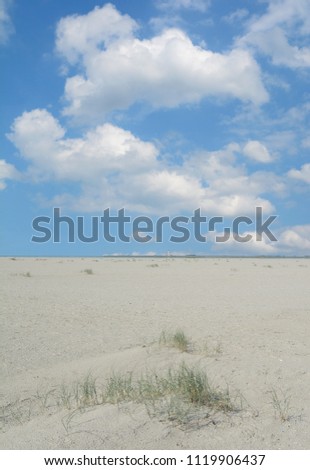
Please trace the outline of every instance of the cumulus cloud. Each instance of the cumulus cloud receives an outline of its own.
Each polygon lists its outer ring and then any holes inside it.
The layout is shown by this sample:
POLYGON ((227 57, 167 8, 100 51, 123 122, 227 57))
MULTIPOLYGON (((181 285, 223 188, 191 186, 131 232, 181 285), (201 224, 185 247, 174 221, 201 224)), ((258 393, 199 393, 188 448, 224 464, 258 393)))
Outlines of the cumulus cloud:
POLYGON ((46 109, 37 109, 24 113, 14 121, 9 138, 19 150, 22 156, 31 162, 30 173, 41 179, 55 177, 61 180, 66 179, 76 181, 93 181, 104 174, 121 170, 127 173, 135 172, 144 168, 149 168, 156 161, 157 151, 153 144, 141 141, 130 132, 109 124, 105 124, 87 132, 83 137, 71 139, 65 137, 65 131, 58 122, 46 109))
POLYGON ((208 8, 210 4, 210 0, 155 0, 155 6, 160 9, 163 10, 171 10, 176 11, 174 10, 188 9, 195 10, 201 12, 205 12, 208 8))
POLYGON ((14 29, 11 20, 9 13, 9 8, 12 2, 12 0, 0 0, 0 44, 5 44, 8 40, 9 37, 12 33, 14 29))
POLYGON ((163 160, 159 158, 159 149, 151 142, 145 142, 135 136, 130 132, 114 125, 107 123, 87 132, 79 138, 69 138, 57 119, 44 109, 37 109, 30 112, 25 112, 14 121, 9 137, 29 164, 27 175, 34 180, 71 181, 80 185, 80 195, 59 194, 53 199, 52 203, 70 206, 75 210, 93 211, 102 209, 103 204, 114 208, 124 207, 133 210, 157 214, 191 211, 199 207, 211 214, 218 214, 230 216, 252 213, 256 206, 262 206, 265 212, 272 212, 274 208, 270 201, 264 197, 264 193, 270 192, 270 186, 275 192, 283 190, 281 179, 269 172, 259 172, 248 174, 243 164, 238 164, 237 155, 241 147, 237 144, 232 144, 217 152, 201 152, 186 156, 183 163, 168 167, 163 160))
POLYGON ((261 79, 260 68, 249 52, 238 48, 222 54, 210 51, 194 44, 184 32, 176 28, 169 29, 149 39, 140 39, 133 36, 136 25, 128 16, 122 16, 110 5, 106 5, 101 8, 97 8, 87 15, 65 17, 58 23, 57 30, 56 48, 69 64, 78 64, 81 72, 68 78, 65 85, 65 97, 68 103, 64 114, 86 120, 92 118, 104 118, 106 114, 115 110, 126 109, 138 102, 145 102, 155 107, 175 107, 185 104, 197 103, 206 97, 223 96, 251 102, 259 106, 269 99, 261 79), (109 23, 107 30, 97 25, 109 23), (112 16, 114 21, 107 19, 112 16))
POLYGON ((297 179, 305 182, 310 184, 310 163, 303 164, 300 170, 294 169, 293 169, 288 172, 288 176, 291 178, 297 179))
POLYGON ((242 154, 242 146, 236 143, 231 143, 219 151, 207 152, 206 151, 198 152, 185 162, 184 167, 188 174, 200 175, 201 178, 208 182, 209 187, 221 192, 222 194, 227 195, 234 193, 245 195, 258 194, 273 192, 280 194, 284 191, 285 187, 283 179, 271 172, 263 171, 258 171, 248 174, 246 167, 242 163, 238 163, 238 154, 242 154))
POLYGON ((6 180, 10 179, 14 179, 18 178, 18 172, 13 165, 12 165, 8 163, 4 160, 0 160, 0 190, 1 190, 5 189, 6 185, 6 180))
POLYGON ((243 148, 243 154, 247 157, 258 162, 263 163, 269 163, 273 160, 266 146, 264 145, 260 142, 255 140, 253 141, 251 140, 246 143, 243 148))
POLYGON ((310 31, 309 8, 309 4, 308 0, 269 0, 267 12, 259 17, 256 16, 250 20, 247 33, 236 42, 240 46, 249 46, 254 47, 264 54, 270 57, 274 65, 283 65, 292 68, 310 67, 310 47, 304 45, 304 37, 308 35, 310 31))
POLYGON ((98 48, 107 46, 115 40, 120 40, 132 37, 135 30, 138 29, 138 24, 130 16, 120 14, 112 4, 107 4, 102 7, 97 7, 86 15, 72 15, 61 19, 57 24, 56 39, 56 48, 59 53, 64 56, 70 64, 75 64, 81 58, 92 54, 98 52, 98 48))
POLYGON ((185 173, 199 179, 205 189, 204 198, 201 202, 200 207, 212 214, 217 213, 229 216, 233 216, 252 213, 255 207, 262 206, 265 212, 272 212, 274 208, 270 201, 263 196, 265 194, 273 192, 279 195, 283 193, 285 185, 281 178, 270 172, 254 172, 249 174, 243 164, 238 162, 238 156, 241 152, 241 145, 233 143, 220 150, 211 152, 205 151, 197 152, 186 159, 182 169, 185 173))

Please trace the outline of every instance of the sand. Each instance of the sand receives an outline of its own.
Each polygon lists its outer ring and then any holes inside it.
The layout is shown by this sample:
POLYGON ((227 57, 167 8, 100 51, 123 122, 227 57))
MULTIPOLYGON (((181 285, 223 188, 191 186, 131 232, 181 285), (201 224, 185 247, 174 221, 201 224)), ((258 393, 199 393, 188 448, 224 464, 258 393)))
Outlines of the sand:
POLYGON ((0 449, 309 449, 310 386, 310 263, 310 259, 140 258, 53 258, 45 259, 23 258, 1 258, 0 263, 1 315, 0 350, 1 355, 0 420, 0 449), (161 411, 152 412, 144 403, 129 401, 76 407, 57 400, 61 390, 83 380, 89 373, 102 388, 111 374, 130 374, 137 378, 146 372, 162 374, 182 363, 205 370, 211 382, 222 390, 228 389, 236 409, 228 413, 201 407, 193 412, 189 419, 179 420, 161 411), (157 342, 162 331, 173 332, 180 328, 191 340, 187 352, 157 342), (272 398, 272 391, 277 392, 279 409, 272 398))

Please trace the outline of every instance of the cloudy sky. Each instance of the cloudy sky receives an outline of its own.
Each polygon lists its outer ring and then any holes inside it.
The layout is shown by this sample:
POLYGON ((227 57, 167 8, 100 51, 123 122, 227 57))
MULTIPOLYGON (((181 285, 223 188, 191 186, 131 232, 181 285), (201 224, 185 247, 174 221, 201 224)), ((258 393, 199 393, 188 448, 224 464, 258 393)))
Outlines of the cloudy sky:
MULTIPOLYGON (((310 255, 309 189, 310 185, 310 0, 116 0, 112 3, 96 0, 0 0, 1 112, 0 155, 1 255, 99 255, 117 253, 178 253, 262 255, 310 255), (127 229, 131 242, 68 243, 64 227, 62 243, 35 243, 30 240, 35 233, 32 220, 40 215, 52 218, 54 206, 60 208, 63 216, 85 216, 85 233, 91 229, 91 218, 102 215, 104 209, 110 208, 112 214, 123 207, 129 216, 149 216, 154 222, 161 216, 191 216, 198 207, 206 218, 221 216, 224 220, 213 233, 208 233, 207 226, 201 225, 208 242, 169 243, 170 232, 166 228, 163 243, 158 243, 154 237, 147 243, 140 244, 133 240, 131 225, 127 229), (238 243, 232 239, 225 243, 215 243, 215 236, 231 225, 233 218, 240 216, 254 217, 256 207, 262 207, 264 216, 278 215, 271 228, 278 242, 272 242, 266 237, 257 242, 254 235, 250 243, 238 243)), ((254 224, 240 226, 241 233, 256 232, 254 224)))

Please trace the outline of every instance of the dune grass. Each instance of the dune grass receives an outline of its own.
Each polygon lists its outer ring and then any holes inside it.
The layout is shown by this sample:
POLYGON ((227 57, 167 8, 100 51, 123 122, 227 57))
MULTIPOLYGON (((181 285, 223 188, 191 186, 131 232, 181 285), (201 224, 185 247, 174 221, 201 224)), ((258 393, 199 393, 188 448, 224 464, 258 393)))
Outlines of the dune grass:
POLYGON ((291 397, 287 395, 288 394, 282 391, 283 390, 278 391, 273 388, 269 393, 271 394, 272 401, 271 403, 274 409, 275 415, 278 418, 283 422, 289 421, 291 417, 292 417, 290 413, 291 407, 290 405, 291 401, 291 397))
POLYGON ((164 346, 176 348, 182 352, 187 352, 189 351, 190 341, 186 335, 185 334, 183 330, 179 329, 174 333, 169 333, 165 331, 162 331, 162 332, 159 339, 159 344, 164 346))
POLYGON ((154 371, 146 373, 134 378, 131 373, 111 375, 104 383, 100 384, 90 373, 80 380, 70 384, 62 383, 59 387, 39 393, 24 402, 18 401, 3 408, 1 419, 3 425, 13 421, 21 424, 46 411, 50 414, 62 410, 67 410, 71 413, 78 410, 82 411, 91 407, 108 404, 118 404, 132 402, 144 405, 149 416, 184 424, 192 417, 203 411, 206 416, 211 412, 216 411, 227 413, 237 411, 228 390, 221 390, 211 384, 205 371, 183 363, 178 366, 169 369, 161 375, 154 371))
POLYGON ((199 354, 210 357, 215 357, 223 354, 223 347, 221 341, 214 342, 210 342, 206 340, 199 344, 191 342, 189 338, 182 329, 177 329, 174 333, 168 332, 164 330, 161 333, 158 341, 159 345, 163 346, 177 349, 182 352, 185 352, 193 354, 199 354))
POLYGON ((113 374, 101 387, 93 388, 95 383, 91 381, 91 388, 80 387, 79 400, 75 400, 76 405, 78 402, 82 406, 104 404, 120 404, 126 402, 133 402, 143 404, 146 408, 149 415, 156 418, 160 418, 185 424, 189 418, 202 410, 206 411, 205 416, 214 411, 228 413, 238 410, 231 397, 228 389, 222 390, 212 385, 209 380, 205 371, 183 363, 178 366, 168 369, 166 373, 160 376, 156 371, 146 373, 135 379, 132 374, 113 374))

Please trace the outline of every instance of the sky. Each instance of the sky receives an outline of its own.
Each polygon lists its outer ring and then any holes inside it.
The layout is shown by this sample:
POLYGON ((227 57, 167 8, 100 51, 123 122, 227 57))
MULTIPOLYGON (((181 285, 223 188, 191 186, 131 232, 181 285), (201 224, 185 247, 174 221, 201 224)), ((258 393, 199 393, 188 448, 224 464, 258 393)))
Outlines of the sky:
POLYGON ((154 255, 176 254, 256 256, 310 256, 309 190, 310 186, 310 0, 116 0, 112 3, 98 0, 0 0, 1 121, 0 126, 0 256, 97 256, 121 254, 154 255), (126 224, 126 241, 120 239, 117 224, 112 222, 108 228, 114 241, 106 239, 102 217, 107 208, 114 218, 122 208, 130 219, 126 224), (273 217, 269 227, 274 237, 258 236, 257 208, 261 208, 263 221, 273 217), (171 218, 182 217, 175 226, 164 223, 161 236, 154 228, 161 217, 171 218), (191 218, 198 208, 203 219, 199 228, 202 240, 195 238, 196 226, 191 218), (218 242, 227 227, 231 234, 225 242, 218 242), (182 227, 188 227, 188 241, 182 239, 182 227), (64 219, 56 221, 55 208, 64 219), (241 216, 243 221, 237 226, 233 221, 241 216), (241 243, 237 235, 251 238, 241 243), (215 217, 219 218, 212 228, 209 222, 215 217), (138 217, 144 217, 137 225, 132 222, 138 217), (60 227, 58 240, 55 236, 56 226, 60 227), (179 240, 170 241, 172 234, 179 240))

